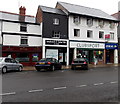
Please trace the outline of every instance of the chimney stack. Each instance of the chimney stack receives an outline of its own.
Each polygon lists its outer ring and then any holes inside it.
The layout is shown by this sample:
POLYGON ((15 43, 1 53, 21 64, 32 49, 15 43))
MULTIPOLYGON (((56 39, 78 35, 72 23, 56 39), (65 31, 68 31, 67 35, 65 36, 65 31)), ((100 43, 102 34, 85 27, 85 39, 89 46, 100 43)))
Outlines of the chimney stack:
POLYGON ((25 21, 26 9, 26 8, 21 6, 19 9, 19 20, 23 22, 25 21))

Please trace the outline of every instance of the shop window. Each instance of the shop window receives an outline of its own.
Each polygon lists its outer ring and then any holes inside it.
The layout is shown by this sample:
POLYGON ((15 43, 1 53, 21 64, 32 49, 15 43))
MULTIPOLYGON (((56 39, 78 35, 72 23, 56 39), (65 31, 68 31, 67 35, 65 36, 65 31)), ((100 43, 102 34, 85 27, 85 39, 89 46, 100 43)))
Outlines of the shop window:
POLYGON ((74 37, 79 37, 80 35, 80 29, 74 29, 74 37))
POLYGON ((114 33, 112 32, 110 32, 110 39, 113 40, 114 40, 114 33))
POLYGON ((60 38, 60 32, 57 32, 53 31, 52 36, 54 38, 60 38))
POLYGON ((102 39, 104 38, 104 32, 103 31, 99 31, 99 38, 102 39))
POLYGON ((26 36, 21 36, 21 45, 28 45, 28 37, 26 36))
POLYGON ((94 51, 94 57, 99 61, 103 61, 103 54, 104 52, 100 50, 98 51, 94 51))
POLYGON ((20 31, 23 32, 27 32, 27 24, 21 23, 20 26, 20 31))
POLYGON ((16 56, 16 60, 18 60, 20 62, 29 62, 29 54, 27 53, 17 53, 16 56))
POLYGON ((78 16, 74 16, 73 19, 73 23, 78 24, 80 23, 80 17, 78 16))
POLYGON ((53 21, 54 26, 55 25, 59 25, 59 19, 58 18, 54 18, 53 21))
POLYGON ((32 60, 33 62, 37 62, 38 60, 38 53, 34 53, 33 55, 32 53, 32 60))
POLYGON ((87 30, 87 38, 92 38, 93 36, 93 31, 89 30, 87 30))
POLYGON ((93 19, 91 18, 87 18, 87 25, 89 26, 93 26, 93 19))

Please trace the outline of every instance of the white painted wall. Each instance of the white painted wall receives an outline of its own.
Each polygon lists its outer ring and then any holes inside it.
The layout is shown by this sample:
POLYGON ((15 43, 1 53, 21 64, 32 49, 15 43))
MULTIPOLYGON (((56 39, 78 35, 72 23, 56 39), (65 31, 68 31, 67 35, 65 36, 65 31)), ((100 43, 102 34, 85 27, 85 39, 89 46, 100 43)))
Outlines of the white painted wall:
POLYGON ((109 26, 109 21, 105 21, 105 24, 103 28, 100 28, 98 24, 98 19, 93 19, 93 26, 89 27, 87 26, 86 21, 87 18, 83 17, 81 17, 81 22, 82 23, 78 24, 73 23, 73 17, 71 14, 69 17, 69 39, 72 40, 88 41, 92 41, 105 42, 105 38, 103 39, 99 39, 99 31, 104 31, 104 34, 109 34, 110 32, 114 32, 115 36, 115 39, 114 40, 110 40, 109 42, 113 42, 117 43, 118 39, 117 41, 117 22, 114 29, 111 29, 109 26), (74 29, 80 29, 80 36, 78 37, 74 37, 74 29), (93 32, 93 38, 87 38, 87 30, 92 30, 93 32))
POLYGON ((30 24, 27 25, 27 32, 20 32, 20 23, 6 22, 4 20, 3 25, 2 33, 3 32, 7 33, 9 34, 4 34, 3 39, 4 37, 3 44, 4 45, 8 46, 6 45, 13 46, 19 46, 20 44, 20 37, 21 39, 20 35, 12 35, 12 34, 10 35, 9 33, 18 33, 22 35, 27 34, 28 34, 28 45, 31 46, 42 46, 42 37, 38 37, 40 35, 42 35, 42 25, 38 25, 30 24), (33 35, 33 36, 29 36, 29 34, 32 35, 33 35), (35 35, 39 35, 38 36, 34 36, 35 35))
MULTIPOLYGON (((21 37, 18 35, 10 35, 4 34, 3 39, 3 45, 8 46, 20 46, 20 41, 21 37)), ((40 37, 28 36, 28 46, 35 46, 33 47, 38 46, 42 46, 42 38, 40 37)))
POLYGON ((14 35, 8 35, 4 34, 3 37, 3 45, 10 46, 19 46, 20 44, 20 36, 14 35))
POLYGON ((0 21, 0 44, 2 44, 2 33, 1 35, 2 29, 1 30, 2 27, 2 21, 0 21))

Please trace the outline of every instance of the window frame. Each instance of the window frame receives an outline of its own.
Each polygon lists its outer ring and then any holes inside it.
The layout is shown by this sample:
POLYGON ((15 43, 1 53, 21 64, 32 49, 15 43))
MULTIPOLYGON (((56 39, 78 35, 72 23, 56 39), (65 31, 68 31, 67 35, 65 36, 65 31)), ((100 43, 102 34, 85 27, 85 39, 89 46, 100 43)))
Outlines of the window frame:
POLYGON ((99 39, 104 39, 104 31, 99 31, 99 39), (100 37, 100 33, 102 33, 102 37, 100 37))
POLYGON ((86 21, 87 26, 89 26, 89 27, 93 26, 93 18, 87 18, 86 21))
POLYGON ((91 30, 87 30, 87 38, 94 38, 93 37, 93 31, 91 30), (88 37, 88 33, 90 33, 89 37, 88 37))
POLYGON ((81 37, 80 36, 80 29, 74 29, 74 37, 81 37), (77 35, 75 36, 75 31, 77 35))
POLYGON ((27 32, 27 24, 24 23, 20 23, 20 32, 27 32))
POLYGON ((55 25, 59 25, 60 23, 60 19, 58 18, 54 18, 53 21, 54 26, 55 25))
POLYGON ((28 36, 21 36, 20 43, 20 45, 28 45, 28 36), (27 40, 26 43, 22 42, 22 40, 27 40))

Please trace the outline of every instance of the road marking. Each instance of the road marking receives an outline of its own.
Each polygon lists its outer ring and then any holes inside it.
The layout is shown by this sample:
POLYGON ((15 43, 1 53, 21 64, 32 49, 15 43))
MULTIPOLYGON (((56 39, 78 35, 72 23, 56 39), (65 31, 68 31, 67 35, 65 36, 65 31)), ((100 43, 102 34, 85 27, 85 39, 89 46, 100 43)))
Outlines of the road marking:
POLYGON ((54 90, 66 89, 68 87, 56 87, 58 88, 54 88, 54 90))
POLYGON ((11 95, 15 95, 16 93, 17 92, 13 92, 9 93, 6 93, 0 94, 0 96, 11 95))
POLYGON ((103 83, 96 83, 94 84, 95 86, 105 84, 103 83))
POLYGON ((118 81, 113 81, 115 82, 110 82, 111 84, 118 83, 118 81))
POLYGON ((44 89, 40 89, 36 90, 32 90, 28 91, 29 93, 36 92, 42 92, 43 90, 44 89))
POLYGON ((81 85, 79 86, 75 86, 78 87, 86 87, 88 85, 81 85))

